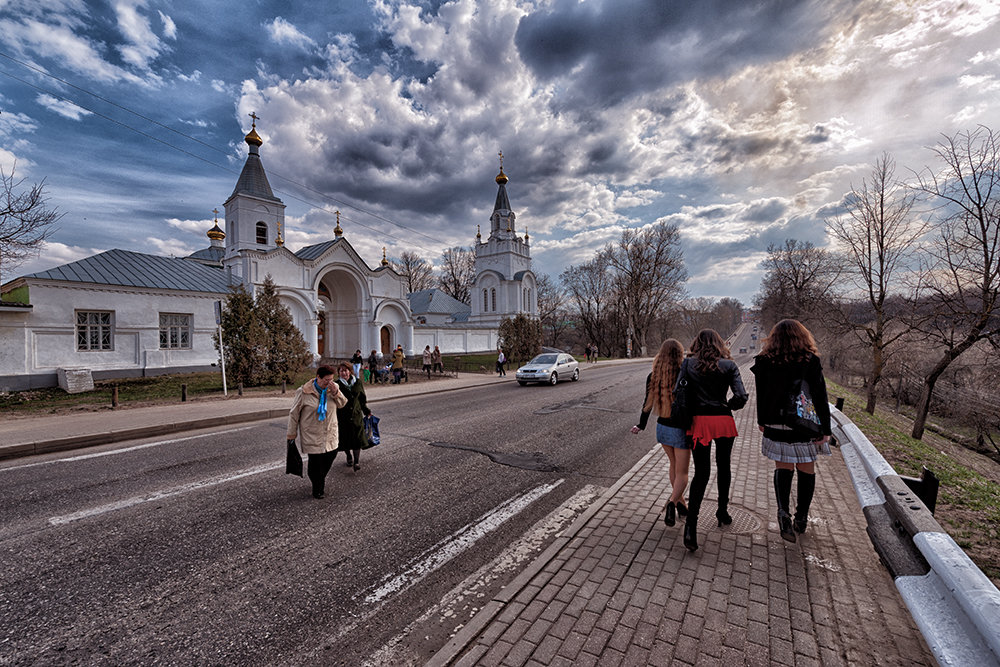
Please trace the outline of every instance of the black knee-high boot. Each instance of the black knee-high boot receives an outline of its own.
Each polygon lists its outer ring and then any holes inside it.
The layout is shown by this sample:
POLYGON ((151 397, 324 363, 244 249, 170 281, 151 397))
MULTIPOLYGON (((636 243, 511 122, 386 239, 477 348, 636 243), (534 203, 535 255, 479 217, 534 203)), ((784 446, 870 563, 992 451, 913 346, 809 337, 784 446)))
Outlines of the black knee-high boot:
POLYGON ((354 459, 353 462, 353 467, 354 471, 360 471, 360 455, 361 449, 357 448, 353 450, 353 455, 354 459))
POLYGON ((778 506, 778 519, 781 537, 787 541, 796 542, 796 536, 792 526, 791 516, 789 510, 791 487, 794 471, 789 469, 777 468, 774 474, 774 484, 776 499, 778 506))
POLYGON ((797 504, 793 525, 795 532, 802 533, 806 530, 808 514, 815 488, 815 473, 811 474, 798 470, 797 473, 798 478, 797 491, 797 504))

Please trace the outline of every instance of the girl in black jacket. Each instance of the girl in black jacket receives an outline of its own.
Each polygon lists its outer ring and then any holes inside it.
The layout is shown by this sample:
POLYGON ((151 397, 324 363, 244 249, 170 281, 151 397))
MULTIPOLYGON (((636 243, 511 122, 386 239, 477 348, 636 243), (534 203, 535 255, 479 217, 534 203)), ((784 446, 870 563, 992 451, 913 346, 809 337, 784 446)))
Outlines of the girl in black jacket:
POLYGON ((704 329, 697 335, 691 346, 691 357, 684 362, 681 373, 687 380, 687 399, 694 417, 687 436, 692 440, 695 472, 690 488, 689 507, 684 532, 684 544, 691 552, 698 548, 696 531, 698 516, 710 475, 711 461, 711 443, 715 441, 718 490, 718 508, 716 515, 719 526, 731 524, 732 519, 728 511, 729 494, 731 481, 731 452, 738 433, 731 411, 743 408, 748 399, 737 365, 731 359, 729 350, 719 334, 711 329, 704 329), (730 389, 734 395, 727 400, 730 389))
POLYGON ((820 452, 829 456, 830 413, 824 377, 814 337, 802 324, 793 319, 784 319, 773 327, 751 369, 756 378, 758 426, 763 433, 762 454, 775 461, 774 486, 778 510, 778 521, 782 538, 791 542, 796 542, 796 533, 803 533, 807 525, 808 513, 815 487, 815 462, 820 452), (800 398, 799 411, 816 424, 817 433, 803 429, 800 419, 791 419, 791 407, 796 401, 801 379, 807 383, 813 406, 800 398), (797 469, 798 477, 797 504, 793 521, 789 510, 792 478, 797 469))

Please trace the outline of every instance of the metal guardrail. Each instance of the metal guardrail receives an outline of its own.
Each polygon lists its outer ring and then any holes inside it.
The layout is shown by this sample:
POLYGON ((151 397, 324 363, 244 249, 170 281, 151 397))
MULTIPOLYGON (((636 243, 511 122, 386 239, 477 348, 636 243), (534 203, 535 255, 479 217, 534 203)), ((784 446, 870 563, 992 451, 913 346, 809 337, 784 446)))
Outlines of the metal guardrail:
POLYGON ((867 521, 867 532, 877 552, 893 577, 896 586, 939 665, 1000 665, 1000 591, 943 529, 917 495, 882 456, 858 427, 840 411, 831 405, 831 413, 836 424, 833 429, 867 521))

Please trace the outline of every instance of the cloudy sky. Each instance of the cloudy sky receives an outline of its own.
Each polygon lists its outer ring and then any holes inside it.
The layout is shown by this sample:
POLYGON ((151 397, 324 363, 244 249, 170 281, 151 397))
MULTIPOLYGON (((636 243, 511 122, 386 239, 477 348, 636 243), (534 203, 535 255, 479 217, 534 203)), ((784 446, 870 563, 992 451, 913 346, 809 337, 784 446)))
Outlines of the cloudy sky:
POLYGON ((286 202, 286 241, 292 249, 331 238, 337 208, 348 239, 374 267, 385 244, 390 256, 409 248, 436 262, 445 247, 472 244, 478 224, 488 228, 501 149, 519 231, 529 230, 535 271, 557 276, 566 266, 586 261, 624 229, 666 220, 680 224, 691 296, 732 296, 749 303, 760 282, 760 261, 769 243, 793 238, 826 244, 823 220, 884 150, 894 155, 900 172, 937 166, 929 149, 941 136, 996 123, 1000 92, 1000 4, 992 0, 699 0, 423 0, 341 0, 289 3, 285 0, 198 3, 181 0, 0 0, 0 165, 33 183, 44 178, 47 192, 64 217, 40 257, 1 277, 5 280, 113 248, 182 256, 206 246, 213 213, 230 195, 245 157, 251 111, 260 117, 261 155, 275 193, 286 202))

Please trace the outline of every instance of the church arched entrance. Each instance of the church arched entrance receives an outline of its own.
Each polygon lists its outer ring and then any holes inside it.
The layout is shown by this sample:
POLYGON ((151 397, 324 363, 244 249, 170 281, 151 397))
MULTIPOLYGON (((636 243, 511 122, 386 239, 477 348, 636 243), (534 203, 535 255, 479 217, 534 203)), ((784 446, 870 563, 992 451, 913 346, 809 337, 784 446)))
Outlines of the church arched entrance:
POLYGON ((362 287, 354 274, 344 269, 333 268, 322 275, 317 288, 317 295, 324 309, 319 313, 320 326, 318 350, 321 356, 342 359, 350 358, 356 349, 364 349, 363 322, 367 319, 363 311, 362 287))

